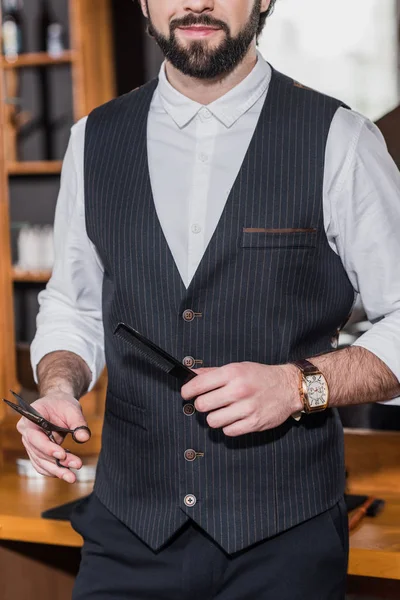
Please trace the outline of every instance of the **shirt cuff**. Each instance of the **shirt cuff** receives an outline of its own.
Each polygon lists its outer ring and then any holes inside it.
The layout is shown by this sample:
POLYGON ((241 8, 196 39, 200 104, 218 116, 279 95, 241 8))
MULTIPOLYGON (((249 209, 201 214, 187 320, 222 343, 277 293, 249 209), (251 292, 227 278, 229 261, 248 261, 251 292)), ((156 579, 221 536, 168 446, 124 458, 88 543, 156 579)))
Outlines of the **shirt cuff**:
POLYGON ((58 351, 69 351, 79 356, 88 366, 92 374, 92 378, 88 389, 88 393, 93 389, 105 366, 105 358, 103 350, 87 343, 86 344, 81 340, 72 339, 56 340, 54 335, 48 337, 39 339, 35 338, 31 346, 30 352, 32 369, 35 382, 38 384, 37 367, 43 357, 50 353, 58 351))

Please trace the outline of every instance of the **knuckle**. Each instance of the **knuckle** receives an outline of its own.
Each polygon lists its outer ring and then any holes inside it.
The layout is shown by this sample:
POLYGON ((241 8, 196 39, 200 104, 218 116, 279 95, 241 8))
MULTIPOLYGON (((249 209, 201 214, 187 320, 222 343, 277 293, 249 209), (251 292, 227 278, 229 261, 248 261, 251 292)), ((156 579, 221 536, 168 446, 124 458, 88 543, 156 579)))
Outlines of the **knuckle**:
POLYGON ((251 415, 258 418, 259 414, 259 406, 258 402, 255 398, 251 398, 249 402, 249 411, 251 415))
POLYGON ((241 418, 247 418, 252 416, 254 411, 251 403, 246 403, 243 408, 243 417, 241 418))
POLYGON ((235 394, 238 398, 242 399, 247 397, 249 389, 247 383, 243 381, 240 381, 235 384, 235 394))
POLYGON ((258 429, 260 425, 260 421, 258 417, 256 416, 252 416, 249 420, 249 426, 251 430, 256 430, 258 429))
POLYGON ((227 364, 226 371, 227 369, 227 374, 230 378, 234 378, 238 376, 240 373, 241 372, 240 367, 240 363, 232 363, 228 365, 227 364))

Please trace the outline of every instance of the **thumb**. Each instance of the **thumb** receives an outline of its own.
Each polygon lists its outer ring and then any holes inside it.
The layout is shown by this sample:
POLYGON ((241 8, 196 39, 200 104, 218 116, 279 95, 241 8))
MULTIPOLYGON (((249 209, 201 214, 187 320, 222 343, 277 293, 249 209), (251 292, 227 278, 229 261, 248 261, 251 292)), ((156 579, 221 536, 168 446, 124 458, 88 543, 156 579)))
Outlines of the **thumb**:
POLYGON ((78 407, 74 408, 71 407, 71 409, 66 416, 67 418, 67 427, 74 432, 73 436, 75 440, 80 443, 85 443, 90 439, 91 435, 87 422, 82 412, 82 410, 79 405, 78 407))

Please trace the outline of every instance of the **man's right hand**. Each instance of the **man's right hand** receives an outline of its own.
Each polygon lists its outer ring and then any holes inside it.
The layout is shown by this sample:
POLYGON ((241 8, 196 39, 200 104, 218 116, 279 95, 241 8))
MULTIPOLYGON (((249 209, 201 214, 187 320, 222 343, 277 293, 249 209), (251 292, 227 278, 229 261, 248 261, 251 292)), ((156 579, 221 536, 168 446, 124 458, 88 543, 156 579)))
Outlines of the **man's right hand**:
MULTIPOLYGON (((24 446, 33 465, 37 472, 43 475, 60 478, 69 483, 74 483, 77 477, 72 471, 57 466, 55 459, 59 459, 64 466, 79 469, 83 466, 80 458, 72 453, 68 453, 60 446, 50 441, 46 434, 36 425, 25 418, 21 418, 17 425, 17 430, 21 433, 24 446)), ((32 407, 36 409, 41 415, 53 423, 73 430, 78 427, 87 426, 80 404, 72 395, 59 391, 50 393, 44 397, 32 403, 32 407)), ((81 430, 76 435, 80 442, 87 442, 90 436, 87 431, 81 430)), ((63 441, 63 436, 55 432, 53 436, 59 444, 63 441)))

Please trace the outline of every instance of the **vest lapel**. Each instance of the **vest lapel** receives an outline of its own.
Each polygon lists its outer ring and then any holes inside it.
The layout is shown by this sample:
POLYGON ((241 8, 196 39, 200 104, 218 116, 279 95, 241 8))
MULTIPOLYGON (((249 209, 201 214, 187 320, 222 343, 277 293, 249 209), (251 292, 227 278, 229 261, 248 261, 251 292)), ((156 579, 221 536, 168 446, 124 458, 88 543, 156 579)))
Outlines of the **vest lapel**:
POLYGON ((140 110, 139 121, 141 124, 137 137, 137 155, 144 157, 143 161, 144 165, 142 176, 142 183, 140 196, 135 198, 135 202, 141 204, 141 213, 146 215, 150 222, 151 230, 160 239, 159 246, 165 260, 165 269, 173 276, 175 293, 181 298, 184 295, 186 288, 183 282, 160 223, 155 206, 150 176, 147 137, 147 128, 151 102, 157 85, 157 80, 143 87, 144 97, 139 109, 140 110))

